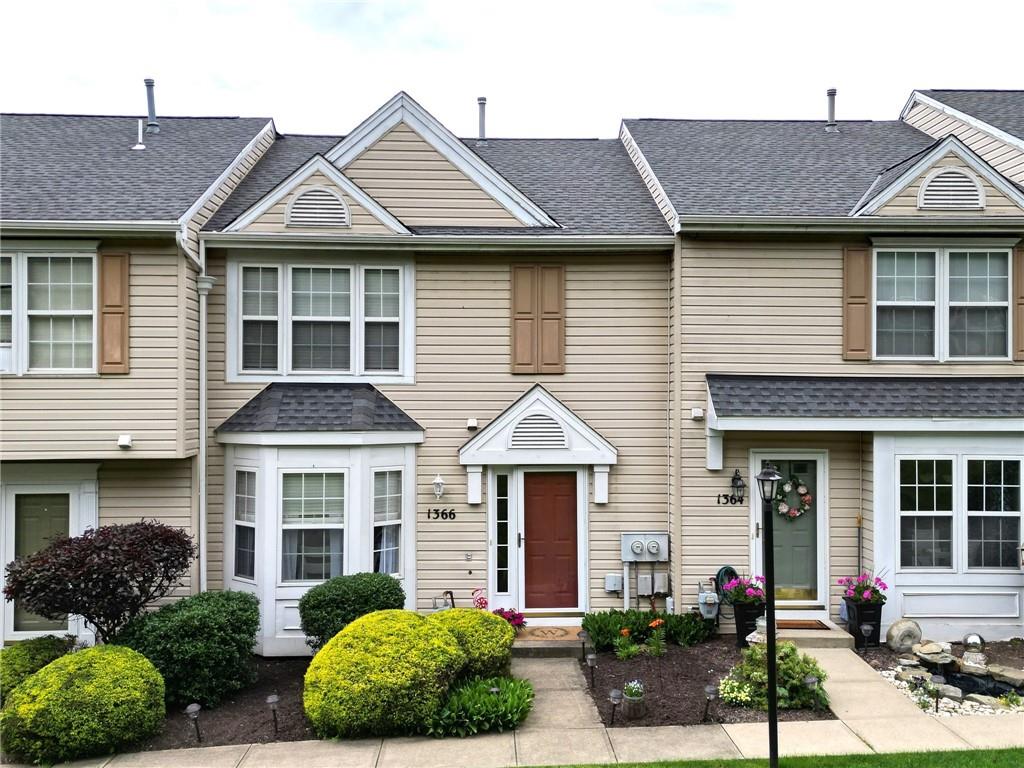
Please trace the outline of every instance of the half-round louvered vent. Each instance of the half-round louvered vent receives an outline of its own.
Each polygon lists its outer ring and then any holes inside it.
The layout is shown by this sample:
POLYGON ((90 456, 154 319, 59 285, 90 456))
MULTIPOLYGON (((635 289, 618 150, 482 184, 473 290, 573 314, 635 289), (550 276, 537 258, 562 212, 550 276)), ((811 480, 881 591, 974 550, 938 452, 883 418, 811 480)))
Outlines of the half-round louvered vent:
POLYGON ((536 413, 525 416, 520 420, 514 429, 511 438, 511 448, 535 449, 566 448, 566 436, 560 424, 548 414, 536 413))
POLYGON ((956 209, 971 209, 976 210, 984 208, 984 202, 982 188, 975 178, 963 170, 950 168, 937 173, 926 181, 920 195, 919 208, 956 209))
POLYGON ((299 227, 349 227, 349 214, 348 209, 343 200, 332 191, 324 188, 314 188, 300 194, 292 203, 288 211, 288 225, 299 227))

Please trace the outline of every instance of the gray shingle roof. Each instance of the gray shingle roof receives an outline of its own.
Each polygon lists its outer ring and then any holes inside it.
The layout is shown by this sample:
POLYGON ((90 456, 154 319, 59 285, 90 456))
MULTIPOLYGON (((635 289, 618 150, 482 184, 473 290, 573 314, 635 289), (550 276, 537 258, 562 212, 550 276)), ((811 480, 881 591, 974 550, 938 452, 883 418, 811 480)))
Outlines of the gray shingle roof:
POLYGON ((1024 418, 1024 377, 944 377, 778 376, 708 374, 706 378, 717 417, 889 418, 1024 418))
MULTIPOLYGON (((530 234, 560 235, 601 234, 611 235, 634 234, 669 235, 670 231, 619 140, 537 139, 490 139, 482 146, 474 140, 465 140, 466 145, 550 215, 559 224, 560 228, 501 228, 421 227, 414 230, 423 234, 530 234)), ((325 153, 343 137, 284 135, 278 139, 249 175, 207 224, 205 229, 217 231, 225 227, 316 153, 325 153)))
POLYGON ((272 383, 244 405, 218 427, 217 432, 277 432, 422 431, 422 427, 391 401, 370 384, 318 383, 272 383))
POLYGON ((919 92, 936 100, 952 108, 968 114, 994 127, 1024 140, 1024 90, 940 90, 923 90, 919 92))
POLYGON ((139 118, 72 115, 0 114, 0 190, 4 220, 174 220, 180 217, 269 122, 269 118, 159 117, 161 133, 144 135, 145 150, 131 151, 136 142, 139 118))
POLYGON ((643 120, 626 120, 627 126, 680 215, 709 215, 846 216, 874 182, 881 171, 934 143, 930 136, 900 121, 840 121, 838 132, 828 133, 821 121, 643 120))

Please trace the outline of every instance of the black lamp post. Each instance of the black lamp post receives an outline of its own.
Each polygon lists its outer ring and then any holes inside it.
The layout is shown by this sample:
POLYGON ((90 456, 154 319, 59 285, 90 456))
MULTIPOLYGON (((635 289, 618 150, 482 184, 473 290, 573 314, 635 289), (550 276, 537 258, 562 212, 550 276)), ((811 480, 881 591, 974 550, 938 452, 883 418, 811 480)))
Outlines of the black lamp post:
POLYGON ((777 768, 778 764, 777 668, 775 602, 773 519, 772 503, 776 493, 777 486, 782 477, 773 464, 767 462, 756 478, 762 501, 762 554, 764 571, 766 610, 767 690, 769 742, 769 768, 777 768))

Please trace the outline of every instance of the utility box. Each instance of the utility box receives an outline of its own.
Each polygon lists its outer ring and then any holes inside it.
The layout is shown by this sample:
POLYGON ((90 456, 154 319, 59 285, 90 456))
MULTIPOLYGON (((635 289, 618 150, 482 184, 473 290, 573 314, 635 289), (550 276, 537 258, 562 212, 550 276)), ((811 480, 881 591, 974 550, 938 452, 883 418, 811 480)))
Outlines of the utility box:
POLYGON ((664 595, 669 593, 668 585, 668 573, 660 572, 654 575, 654 590, 655 594, 664 595))
POLYGON ((623 562, 639 563, 668 562, 669 539, 667 533, 647 532, 621 533, 621 558, 623 562))
POLYGON ((638 596, 648 597, 652 595, 652 578, 650 574, 641 574, 637 576, 637 592, 638 596))
POLYGON ((604 591, 611 593, 615 593, 622 592, 623 588, 623 577, 621 573, 610 573, 605 575, 604 580, 604 591))

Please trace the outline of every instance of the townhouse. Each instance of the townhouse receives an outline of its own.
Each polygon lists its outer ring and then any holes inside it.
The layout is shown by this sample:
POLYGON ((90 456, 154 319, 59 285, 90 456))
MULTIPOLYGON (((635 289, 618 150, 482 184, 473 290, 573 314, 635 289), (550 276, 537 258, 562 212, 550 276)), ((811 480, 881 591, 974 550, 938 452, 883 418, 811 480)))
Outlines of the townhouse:
MULTIPOLYGON (((427 611, 451 596, 464 605, 478 588, 497 606, 521 608, 533 623, 572 624, 587 610, 655 602, 678 612, 694 607, 698 584, 726 565, 758 572, 759 512, 751 478, 770 460, 806 492, 776 502, 780 598, 789 617, 836 619, 841 608, 835 578, 873 567, 895 586, 885 619, 914 616, 934 635, 954 636, 968 626, 992 637, 1021 633, 1020 467, 1024 451, 1024 251, 1024 92, 914 92, 899 121, 624 121, 615 140, 497 139, 481 135, 461 140, 403 92, 343 136, 281 135, 270 119, 3 115, 0 499, 6 562, 57 534, 144 517, 165 519, 194 533, 201 553, 185 590, 235 588, 259 594, 263 615, 258 651, 270 655, 303 652, 296 603, 310 586, 336 574, 375 570, 401 578, 410 606, 427 611)), ((7 603, 2 634, 8 641, 55 628, 7 603)))

